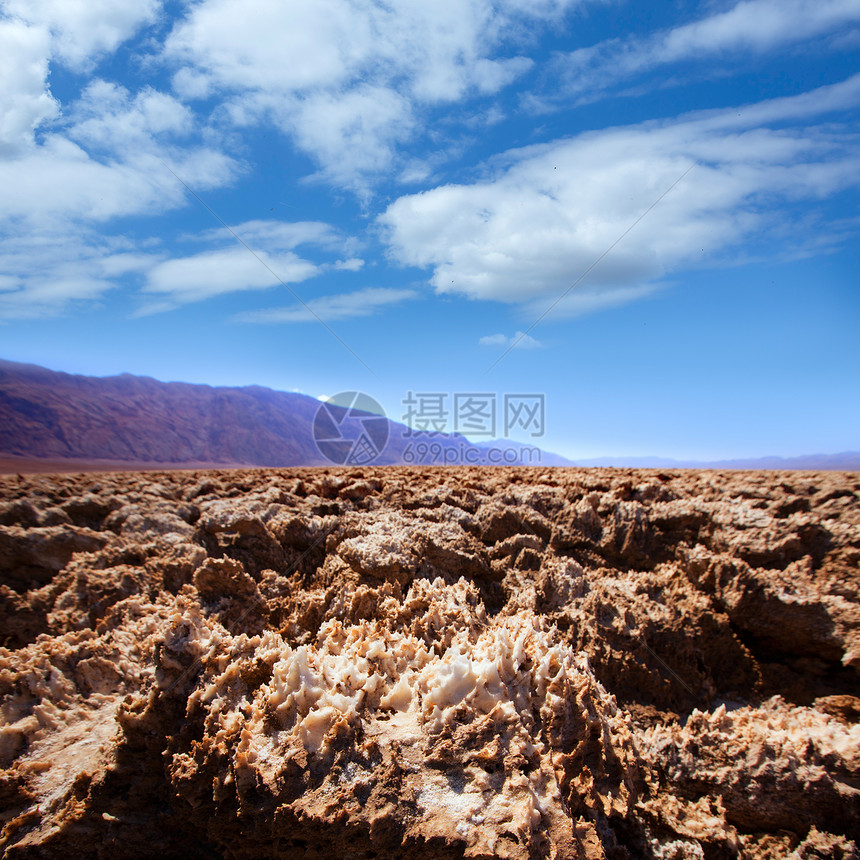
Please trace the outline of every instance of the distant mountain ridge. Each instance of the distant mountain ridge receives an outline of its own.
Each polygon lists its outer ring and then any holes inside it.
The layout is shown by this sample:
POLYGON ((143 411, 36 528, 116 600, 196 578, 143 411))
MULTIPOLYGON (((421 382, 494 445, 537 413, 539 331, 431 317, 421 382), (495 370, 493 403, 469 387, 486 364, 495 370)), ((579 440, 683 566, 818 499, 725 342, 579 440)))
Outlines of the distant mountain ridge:
POLYGON ((223 388, 174 382, 168 383, 128 374, 98 378, 55 372, 41 367, 0 361, 0 451, 11 455, 34 458, 77 458, 162 463, 198 462, 255 464, 263 466, 317 464, 321 459, 308 432, 301 430, 310 426, 319 403, 306 395, 280 393, 262 388, 223 388))
MULTIPOLYGON (((259 386, 223 387, 158 380, 127 374, 105 377, 90 377, 53 371, 39 366, 0 360, 0 457, 53 461, 94 461, 132 464, 257 466, 270 467, 333 465, 319 450, 313 438, 314 421, 321 404, 318 399, 302 394, 277 391, 259 386)), ((418 438, 404 425, 390 420, 388 442, 372 462, 376 464, 456 465, 482 464, 488 452, 458 434, 418 438)), ((508 464, 542 464, 544 455, 555 464, 571 464, 568 460, 507 441, 509 458, 499 461, 508 464)))
MULTIPOLYGON (((36 365, 0 360, 0 459, 67 462, 76 469, 91 461, 139 467, 149 466, 250 466, 273 467, 332 465, 319 451, 313 437, 313 425, 321 401, 303 394, 277 391, 260 386, 223 387, 157 380, 126 373, 107 377, 90 377, 53 371, 36 365)), ((638 468, 791 469, 860 471, 860 452, 787 458, 771 457, 705 462, 649 457, 610 457, 573 461, 530 445, 504 440, 474 443, 459 434, 418 438, 404 425, 390 420, 390 437, 374 464, 454 465, 489 464, 638 468)))

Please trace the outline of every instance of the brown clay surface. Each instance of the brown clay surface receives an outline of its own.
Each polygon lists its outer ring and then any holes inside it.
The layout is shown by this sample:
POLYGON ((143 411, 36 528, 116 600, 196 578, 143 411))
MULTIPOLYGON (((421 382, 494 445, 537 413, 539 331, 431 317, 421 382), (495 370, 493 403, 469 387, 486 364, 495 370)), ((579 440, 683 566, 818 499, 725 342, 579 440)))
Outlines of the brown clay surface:
POLYGON ((853 473, 666 472, 613 470, 356 468, 0 477, 0 851, 4 857, 186 857, 831 858, 856 857, 860 819, 860 475, 853 473))

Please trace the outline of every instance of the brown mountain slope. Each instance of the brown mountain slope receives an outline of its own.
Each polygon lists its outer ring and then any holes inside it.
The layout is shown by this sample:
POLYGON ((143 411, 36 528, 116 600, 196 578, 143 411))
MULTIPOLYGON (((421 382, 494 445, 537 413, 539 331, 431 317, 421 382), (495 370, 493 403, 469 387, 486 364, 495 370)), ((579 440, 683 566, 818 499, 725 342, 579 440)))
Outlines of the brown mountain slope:
MULTIPOLYGON (((125 462, 134 467, 186 464, 191 468, 218 465, 289 466, 332 465, 313 442, 314 421, 321 404, 316 398, 254 386, 234 388, 159 381, 129 374, 100 378, 59 373, 44 368, 0 360, 0 472, 46 471, 38 461, 52 461, 54 472, 115 468, 125 462)), ((379 431, 377 418, 364 411, 344 421, 345 448, 328 448, 323 452, 342 463, 347 455, 381 464, 465 465, 485 463, 571 465, 570 461, 532 446, 508 442, 474 445, 459 434, 437 435, 418 441, 404 424, 383 420, 388 438, 376 437, 380 448, 351 448, 361 434, 362 418, 369 418, 379 431)), ((341 429, 329 426, 330 432, 339 433, 341 429)))
POLYGON ((96 378, 55 372, 36 366, 0 361, 0 452, 20 457, 58 459, 73 458, 162 463, 195 462, 289 466, 323 462, 312 441, 310 428, 319 403, 314 398, 254 386, 234 388, 164 382, 125 374, 116 377, 96 378))

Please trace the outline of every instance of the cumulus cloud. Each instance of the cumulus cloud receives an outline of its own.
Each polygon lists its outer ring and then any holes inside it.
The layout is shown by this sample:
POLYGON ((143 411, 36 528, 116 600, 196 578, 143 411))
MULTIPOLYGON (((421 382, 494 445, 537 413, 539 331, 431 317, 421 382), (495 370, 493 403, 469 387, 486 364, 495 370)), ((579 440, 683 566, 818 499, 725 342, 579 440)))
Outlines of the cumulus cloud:
POLYGON ((415 122, 409 102, 397 92, 387 87, 360 85, 347 93, 323 93, 296 102, 295 107, 284 102, 284 114, 277 119, 286 131, 291 131, 299 147, 311 155, 322 165, 325 178, 339 185, 348 186, 355 183, 356 177, 379 174, 392 162, 396 145, 409 139, 415 122))
MULTIPOLYGON (((860 159, 852 135, 838 127, 785 124, 860 102, 859 77, 801 96, 730 110, 691 115, 674 120, 605 130, 511 152, 496 162, 491 178, 468 185, 447 185, 397 199, 378 219, 393 258, 405 265, 433 268, 431 282, 436 291, 545 308, 590 269, 587 277, 556 310, 578 312, 644 295, 668 272, 721 259, 741 241, 766 245, 770 229, 790 230, 795 206, 821 200, 860 181, 860 159), (640 221, 635 223, 692 165, 697 166, 640 221)), ((794 235, 790 243, 794 252, 828 232, 822 224, 818 236, 794 235)))
POLYGON ((55 59, 78 71, 86 71, 101 57, 112 52, 145 24, 153 21, 160 6, 159 0, 142 0, 131 4, 123 0, 89 0, 85 3, 62 0, 41 0, 37 4, 25 0, 1 0, 0 5, 0 106, 0 155, 8 155, 35 144, 34 132, 42 123, 59 116, 59 105, 52 95, 48 83, 49 63, 55 59))
POLYGON ((495 56, 500 45, 531 38, 536 21, 558 21, 565 11, 583 0, 558 0, 528 4, 515 0, 490 4, 482 0, 445 0, 433 3, 416 3, 412 0, 298 0, 286 5, 275 0, 204 0, 193 5, 165 42, 164 58, 178 68, 173 81, 178 93, 190 99, 220 92, 231 120, 240 125, 274 120, 319 166, 322 179, 367 193, 369 179, 390 168, 397 156, 397 148, 423 128, 420 114, 425 107, 498 92, 532 68, 532 61, 511 48, 509 56, 495 56))
POLYGON ((577 101, 586 102, 598 99, 610 88, 634 77, 666 65, 690 60, 725 59, 727 54, 743 52, 762 53, 827 34, 837 34, 847 26, 860 21, 860 6, 853 0, 744 0, 730 9, 672 29, 662 31, 646 37, 608 40, 593 46, 556 56, 549 66, 547 78, 552 83, 547 92, 541 96, 525 99, 534 106, 543 107, 557 101, 574 97, 577 101))
MULTIPOLYGON (((417 4, 408 0, 393 0, 387 3, 352 0, 297 0, 286 6, 273 0, 252 0, 241 4, 233 0, 204 0, 193 7, 186 18, 173 30, 166 44, 166 54, 186 63, 225 90, 237 89, 308 93, 314 90, 332 91, 368 77, 389 82, 402 77, 406 90, 425 101, 453 101, 470 89, 491 92, 509 83, 531 64, 526 57, 490 58, 489 53, 503 38, 514 14, 527 19, 533 15, 530 6, 504 1, 493 6, 479 0, 417 4)), ((567 1, 533 11, 545 17, 558 17, 574 3, 567 1)))
POLYGON ((8 156, 32 146, 34 141, 34 132, 38 126, 58 113, 58 105, 47 88, 48 60, 50 37, 46 30, 13 20, 0 20, 0 156, 8 156))
POLYGON ((155 150, 161 140, 186 137, 193 130, 194 122, 190 110, 171 95, 146 87, 134 95, 120 85, 97 79, 88 84, 79 100, 72 106, 69 136, 87 147, 89 152, 104 151, 112 154, 128 152, 131 147, 139 151, 155 150))
POLYGON ((99 58, 114 51, 123 42, 130 38, 144 25, 154 21, 161 7, 159 0, 135 0, 134 4, 123 0, 88 0, 84 2, 71 2, 67 0, 4 0, 0 7, 9 17, 24 21, 50 34, 52 45, 51 53, 67 65, 77 70, 89 70, 99 58))
MULTIPOLYGON (((167 171, 158 153, 130 151, 120 160, 101 161, 91 158, 86 150, 63 135, 49 135, 42 145, 17 158, 0 161, 0 186, 6 191, 0 198, 0 221, 26 222, 36 229, 44 229, 46 225, 58 226, 62 220, 88 223, 103 222, 116 217, 163 212, 186 204, 186 191, 167 171)), ((196 189, 212 188, 228 182, 236 172, 236 163, 225 154, 202 146, 165 154, 175 172, 196 189)))
POLYGON ((543 345, 537 340, 524 332, 518 331, 511 337, 501 334, 497 334, 481 337, 479 340, 479 346, 506 349, 510 348, 529 349, 539 348, 543 345))
MULTIPOLYGON (((106 228, 114 218, 157 214, 188 204, 187 186, 201 192, 230 183, 241 169, 236 161, 214 147, 200 143, 206 131, 179 97, 145 86, 136 91, 95 76, 85 83, 79 97, 60 109, 49 88, 50 62, 60 62, 84 76, 101 60, 155 18, 161 3, 147 0, 137 4, 100 0, 85 5, 51 0, 35 5, 16 0, 0 0, 0 167, 0 258, 3 264, 1 317, 7 319, 56 314, 99 299, 117 286, 143 282, 141 314, 160 311, 230 292, 271 288, 280 282, 297 283, 326 271, 356 272, 363 266, 358 244, 322 222, 250 221, 235 228, 258 253, 257 260, 224 229, 205 231, 193 240, 214 247, 181 256, 169 256, 162 247, 138 254, 120 239, 96 235, 94 227, 106 228), (329 260, 313 262, 293 252, 298 245, 314 245, 324 250, 329 260)), ((299 111, 307 146, 323 147, 337 135, 368 171, 383 158, 373 151, 380 139, 400 136, 403 117, 393 90, 354 87, 343 101, 305 103, 299 111)), ((179 94, 202 98, 216 83, 203 72, 185 66, 174 79, 179 94)), ((283 22, 314 57, 330 47, 336 63, 349 62, 348 30, 336 44, 309 46, 293 16, 283 22)), ((296 67, 283 61, 283 29, 279 35, 279 68, 296 67)), ((305 10, 312 18, 320 12, 308 4, 305 10)))
POLYGON ((126 240, 95 233, 96 226, 105 230, 112 219, 161 213, 187 204, 187 190, 170 174, 171 169, 193 188, 203 191, 232 182, 240 167, 237 162, 203 139, 203 134, 189 109, 173 96, 145 85, 137 92, 90 75, 98 63, 155 19, 161 7, 159 0, 91 0, 85 3, 62 0, 0 0, 0 197, 0 250, 6 273, 0 313, 4 319, 61 313, 81 302, 95 302, 122 279, 151 267, 157 258, 120 248, 126 240), (65 65, 82 87, 79 97, 60 107, 49 86, 51 64, 65 65), (22 249, 39 249, 26 263, 21 260, 22 249))
POLYGON ((292 306, 245 312, 234 317, 235 321, 257 323, 297 323, 322 321, 326 323, 336 321, 371 315, 385 307, 418 297, 417 291, 405 289, 366 288, 361 290, 343 294, 325 296, 313 299, 303 304, 297 304, 292 306))
POLYGON ((200 190, 230 182, 238 169, 235 161, 214 148, 195 141, 193 116, 175 97, 146 86, 135 94, 121 86, 98 79, 90 80, 79 98, 67 106, 62 117, 48 86, 49 59, 58 52, 64 57, 94 56, 113 49, 153 15, 159 5, 142 1, 131 12, 127 3, 100 1, 89 4, 47 1, 35 5, 7 1, 2 8, 8 17, 0 22, 0 186, 5 192, 0 198, 0 228, 13 234, 24 220, 30 229, 56 230, 63 219, 72 233, 80 222, 93 223, 119 216, 169 210, 185 203, 185 192, 160 162, 167 161, 184 180, 200 190), (92 15, 105 16, 94 24, 92 15))
POLYGON ((5 319, 52 315, 95 301, 130 276, 151 267, 159 258, 133 251, 124 239, 95 233, 113 219, 161 213, 187 204, 187 193, 164 163, 196 190, 205 190, 231 182, 238 170, 237 162, 213 147, 201 143, 192 113, 173 96, 145 86, 138 93, 95 77, 84 84, 80 96, 61 109, 48 87, 50 62, 59 61, 82 73, 150 20, 160 5, 151 1, 132 5, 102 0, 87 4, 47 1, 36 4, 7 1, 1 6, 5 17, 0 22, 0 214, 0 258, 5 276, 0 316, 5 319))

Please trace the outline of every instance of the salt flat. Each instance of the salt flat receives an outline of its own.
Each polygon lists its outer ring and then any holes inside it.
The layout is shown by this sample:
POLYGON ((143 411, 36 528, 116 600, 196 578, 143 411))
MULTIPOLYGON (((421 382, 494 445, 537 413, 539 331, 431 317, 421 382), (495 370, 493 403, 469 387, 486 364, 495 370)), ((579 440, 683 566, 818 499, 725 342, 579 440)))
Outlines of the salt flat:
POLYGON ((4 857, 589 857, 851 857, 860 825, 860 608, 860 476, 855 473, 673 471, 577 469, 386 468, 192 471, 0 477, 0 758, 4 857))

